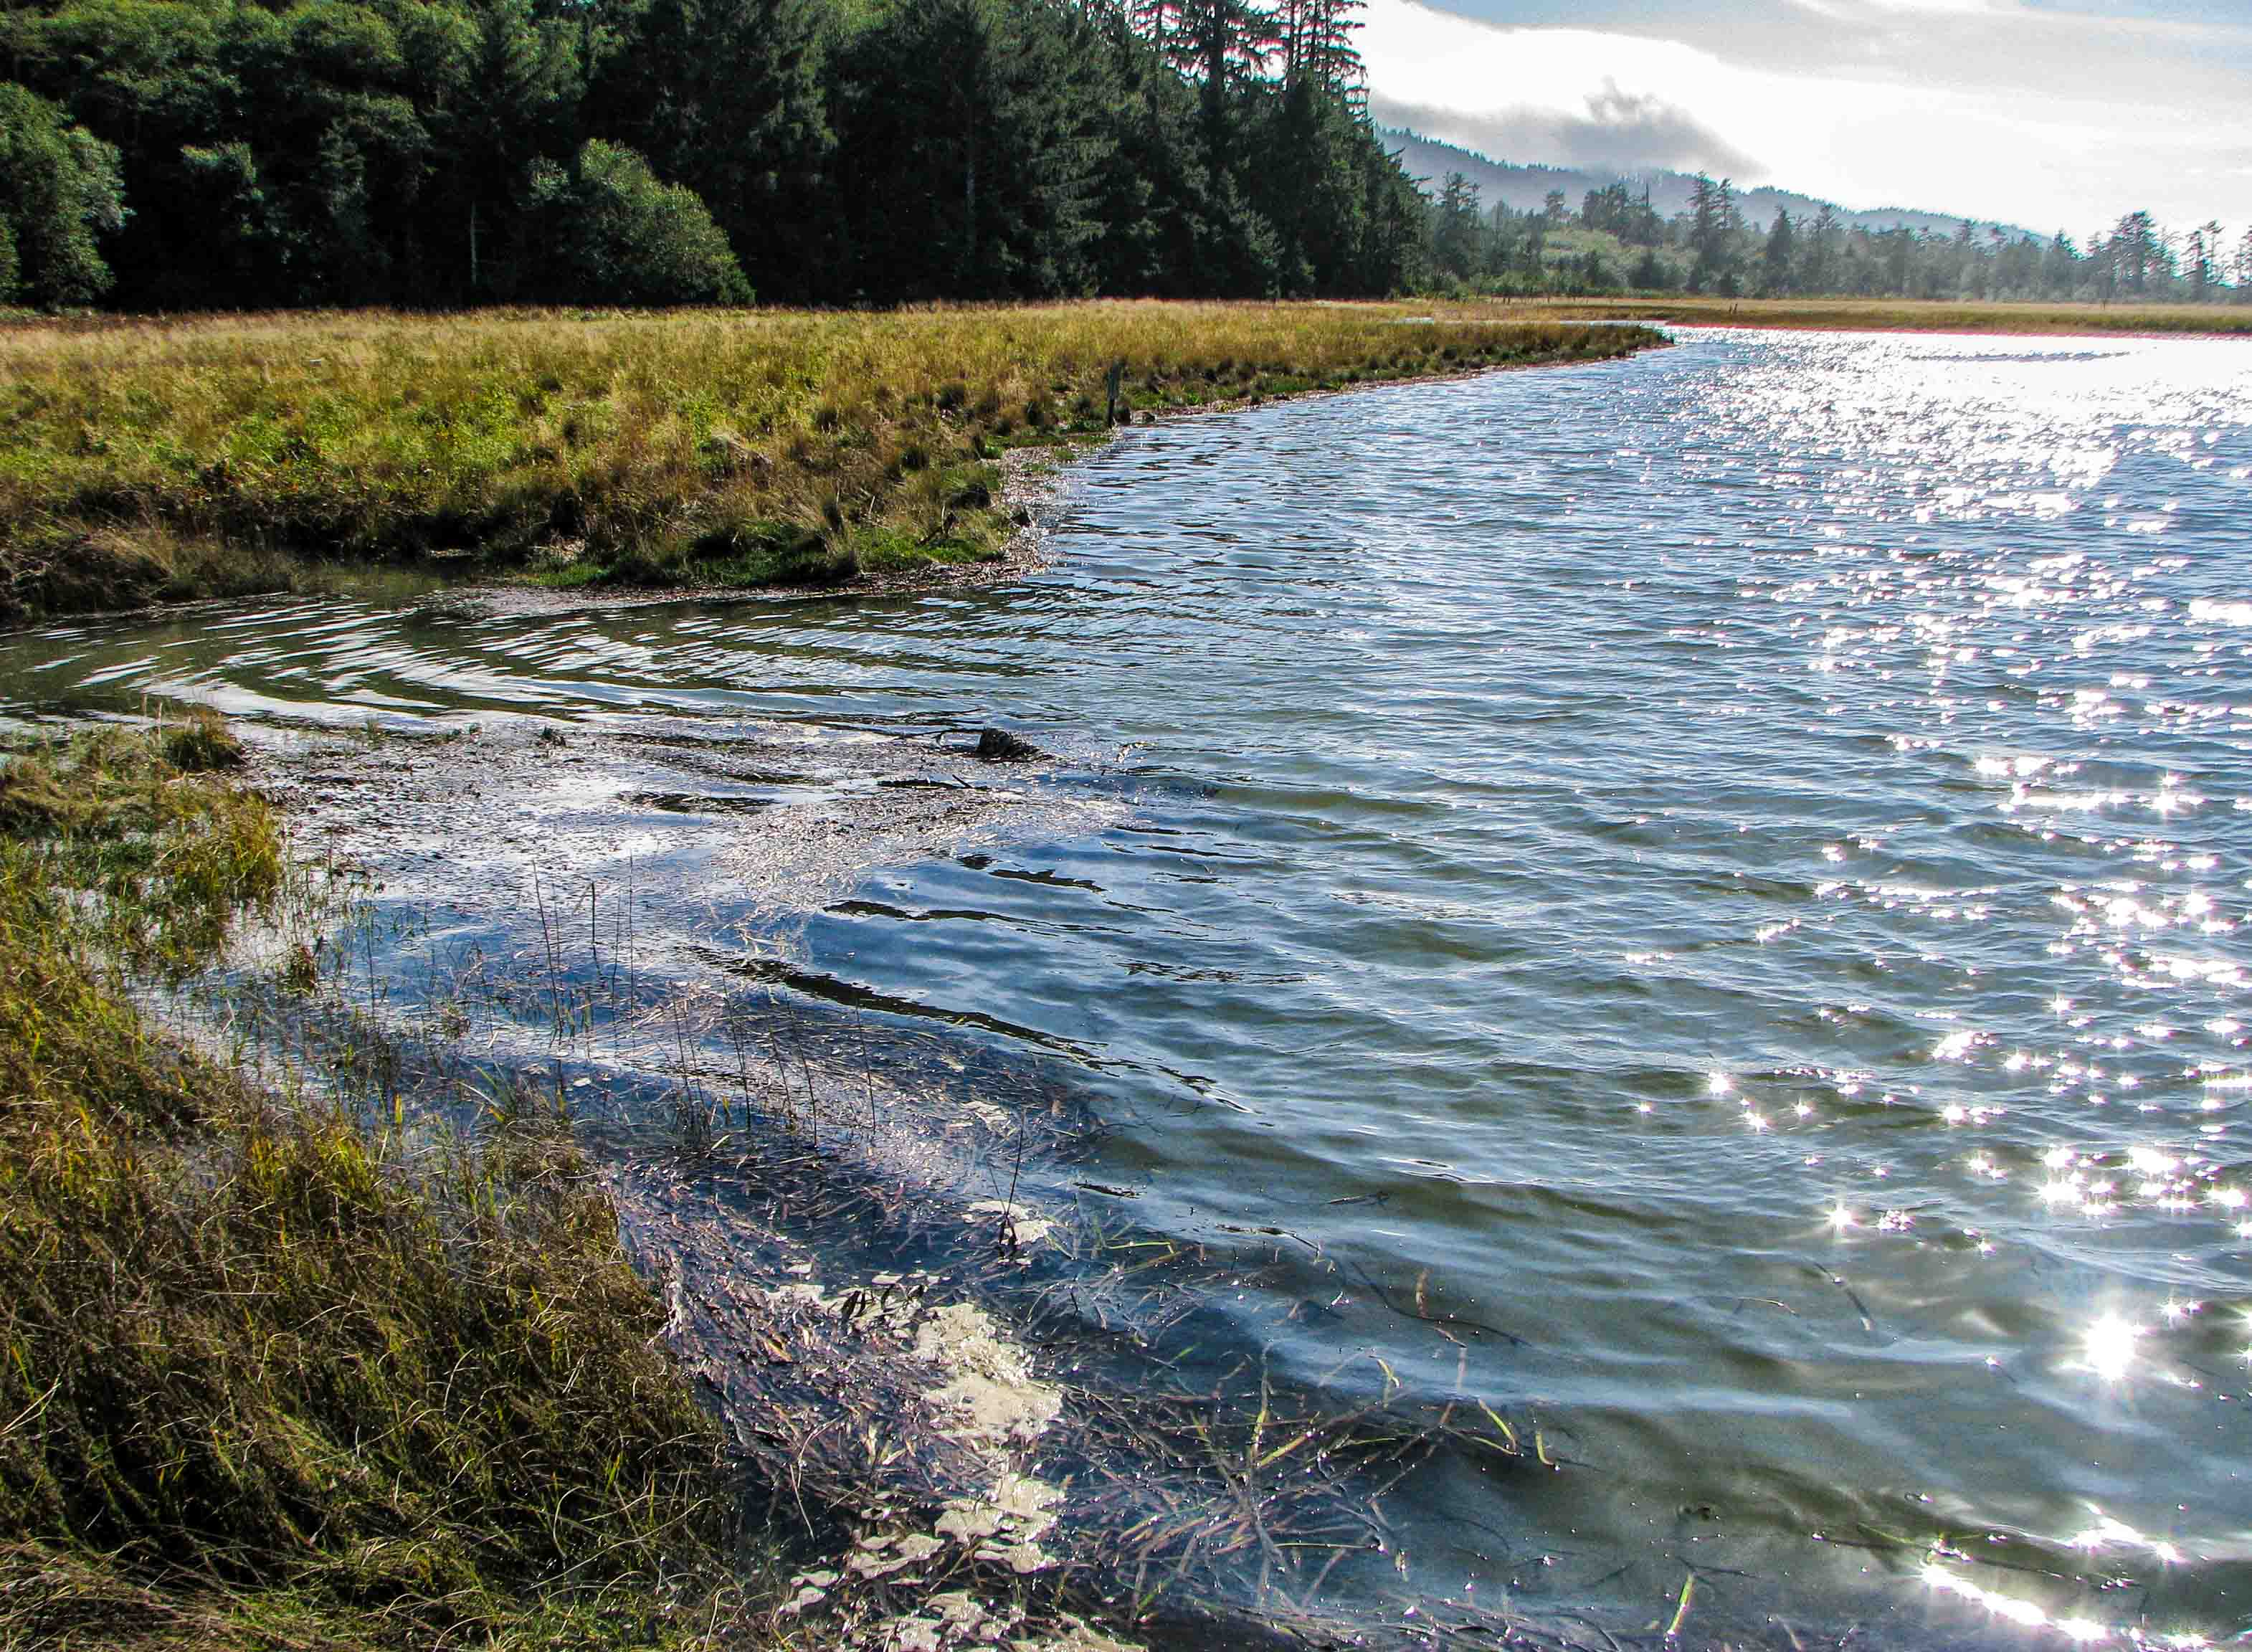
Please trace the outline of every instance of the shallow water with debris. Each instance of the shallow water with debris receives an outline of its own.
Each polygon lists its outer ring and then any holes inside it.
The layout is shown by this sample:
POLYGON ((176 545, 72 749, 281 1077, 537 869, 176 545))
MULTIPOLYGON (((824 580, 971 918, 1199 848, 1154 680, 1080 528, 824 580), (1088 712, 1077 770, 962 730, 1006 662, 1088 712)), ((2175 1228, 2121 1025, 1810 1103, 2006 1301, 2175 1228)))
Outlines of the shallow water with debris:
POLYGON ((1333 1577, 1372 1612, 1505 1600, 1583 1614, 1605 1634, 1940 1645, 2235 1635, 2252 1623, 2252 354, 2224 343, 1685 334, 1679 348, 1625 363, 1396 388, 1134 431, 1069 474, 1050 516, 1052 566, 1011 587, 903 599, 508 614, 320 600, 59 627, 8 640, 0 691, 17 714, 134 713, 153 694, 219 705, 287 753, 297 813, 382 881, 360 947, 369 993, 428 1012, 486 963, 510 965, 520 995, 498 1020, 573 1051, 570 1084, 627 1057, 750 1095, 811 1050, 800 1107, 856 1129, 856 1083, 950 1097, 921 1132, 867 1132, 896 1174, 1205 1249, 1196 1359, 1228 1340, 1284 1385, 1490 1410, 1523 1439, 1531 1471, 1442 1451, 1387 1494, 1382 1560, 1333 1577), (987 724, 1027 736, 1051 760, 980 765, 966 749, 987 724), (728 1033, 724 1007, 749 992, 796 1031, 728 1033))

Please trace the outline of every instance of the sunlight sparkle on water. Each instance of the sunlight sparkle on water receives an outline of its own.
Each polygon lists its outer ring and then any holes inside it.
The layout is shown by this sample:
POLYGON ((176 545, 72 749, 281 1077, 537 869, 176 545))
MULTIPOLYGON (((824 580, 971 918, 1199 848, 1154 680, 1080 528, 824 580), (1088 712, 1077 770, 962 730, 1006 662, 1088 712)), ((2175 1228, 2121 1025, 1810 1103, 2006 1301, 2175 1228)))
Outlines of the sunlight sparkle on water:
MULTIPOLYGON (((1922 1579, 1930 1588, 1980 1607, 1996 1616, 2028 1629, 2050 1629, 2074 1643, 2085 1645, 2110 1640, 2122 1633, 2116 1628, 2081 1614, 2056 1617, 2032 1600, 1987 1588, 1948 1568, 1936 1559, 1928 1559, 1920 1570, 1922 1579)), ((2194 1635, 2175 1635, 2160 1637, 2154 1642, 2189 1652, 2211 1645, 2204 1637, 2194 1635)), ((2129 1630, 2128 1637, 2137 1643, 2147 1643, 2142 1636, 2129 1630)))
POLYGON ((2082 1364, 2109 1383, 2123 1380, 2135 1362, 2137 1340, 2144 1334, 2143 1329, 2111 1315, 2106 1315, 2089 1326, 2084 1335, 2082 1364))
POLYGON ((2109 1547, 2142 1550, 2165 1566, 2181 1564, 2185 1558, 2179 1548, 2171 1541, 2152 1537, 2098 1508, 2090 1508, 2096 1517, 2096 1524, 2074 1535, 2068 1541, 2075 1547, 2092 1551, 2109 1547))
POLYGON ((1922 1572, 1926 1583, 1937 1591, 1950 1593, 2026 1628, 2042 1628, 2050 1625, 2049 1615, 2035 1602, 1988 1590, 1934 1561, 1926 1561, 1922 1572))

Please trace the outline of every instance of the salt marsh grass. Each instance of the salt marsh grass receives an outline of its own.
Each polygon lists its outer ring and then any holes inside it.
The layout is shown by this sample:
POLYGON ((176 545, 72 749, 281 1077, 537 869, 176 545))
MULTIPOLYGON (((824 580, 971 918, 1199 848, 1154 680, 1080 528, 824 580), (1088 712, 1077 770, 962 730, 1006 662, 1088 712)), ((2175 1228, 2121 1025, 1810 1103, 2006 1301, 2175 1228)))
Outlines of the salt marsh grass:
POLYGON ((557 585, 822 583, 997 558, 1011 532, 995 462, 1010 448, 1086 441, 1123 418, 1493 366, 1612 357, 1657 342, 1642 330, 1450 316, 1387 305, 1092 303, 867 313, 518 311, 434 316, 374 312, 24 323, 0 328, 0 618, 299 586, 337 561, 408 564, 450 575, 524 575, 557 585))
POLYGON ((167 732, 101 731, 9 756, 0 775, 0 1645, 185 1647, 664 1643, 669 1608, 711 1578, 727 1518, 717 1431, 657 1340, 665 1314, 624 1260, 613 1210, 580 1167, 566 1122, 535 1105, 498 1110, 477 1139, 435 1142, 313 1101, 259 1093, 147 1024, 132 983, 206 963, 239 914, 283 900, 292 875, 279 824, 265 802, 226 775, 238 753, 225 728, 206 716, 167 732))

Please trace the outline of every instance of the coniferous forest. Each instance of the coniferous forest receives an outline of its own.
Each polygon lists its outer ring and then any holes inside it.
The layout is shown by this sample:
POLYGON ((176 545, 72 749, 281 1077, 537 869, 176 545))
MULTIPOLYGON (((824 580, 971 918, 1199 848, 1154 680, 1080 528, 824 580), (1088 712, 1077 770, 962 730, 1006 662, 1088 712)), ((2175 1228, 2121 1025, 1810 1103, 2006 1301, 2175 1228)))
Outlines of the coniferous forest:
POLYGON ((511 302, 872 303, 1119 294, 1174 295, 1379 295, 1415 281, 1428 239, 1425 203, 1380 144, 1360 107, 1352 0, 51 0, 10 11, 0 29, 0 296, 19 302, 154 310, 369 304, 445 306, 511 302))

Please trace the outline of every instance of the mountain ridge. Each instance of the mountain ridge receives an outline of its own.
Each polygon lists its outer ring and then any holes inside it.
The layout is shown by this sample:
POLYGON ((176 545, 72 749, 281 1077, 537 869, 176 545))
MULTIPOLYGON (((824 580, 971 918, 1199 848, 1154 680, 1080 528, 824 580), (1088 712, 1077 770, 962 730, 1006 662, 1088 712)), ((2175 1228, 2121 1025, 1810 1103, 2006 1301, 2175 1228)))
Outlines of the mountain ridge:
MULTIPOLYGON (((1401 127, 1377 125, 1378 141, 1429 195, 1449 172, 1459 171, 1479 188, 1481 205, 1486 210, 1504 202, 1514 212, 1539 211, 1550 191, 1562 190, 1574 212, 1585 194, 1623 181, 1638 191, 1647 184, 1653 209, 1669 219, 1687 208, 1695 175, 1662 167, 1628 172, 1590 167, 1557 167, 1537 163, 1510 163, 1401 127)), ((1736 191, 1735 201, 1747 223, 1762 231, 1771 228, 1778 211, 1789 211, 1802 224, 1828 205, 1845 227, 1882 231, 1903 227, 1929 234, 1954 235, 1966 220, 1980 238, 1997 231, 2008 239, 2046 237, 2006 222, 1911 208, 1852 209, 1805 194, 1769 185, 1736 191)))

